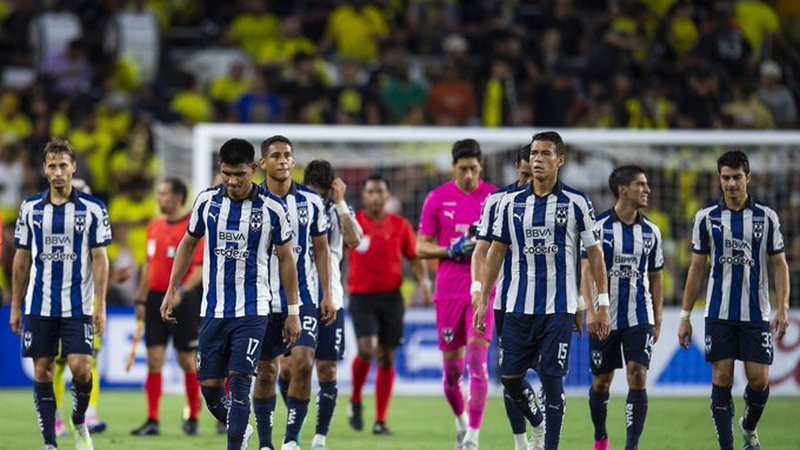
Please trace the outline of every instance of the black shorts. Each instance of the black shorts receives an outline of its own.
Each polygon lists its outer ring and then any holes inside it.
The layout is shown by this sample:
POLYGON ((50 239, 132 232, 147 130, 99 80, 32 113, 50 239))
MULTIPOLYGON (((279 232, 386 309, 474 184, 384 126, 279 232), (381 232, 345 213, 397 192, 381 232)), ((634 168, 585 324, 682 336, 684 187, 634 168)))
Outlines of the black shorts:
POLYGON ((233 318, 202 318, 199 331, 199 344, 197 356, 198 380, 221 379, 227 378, 230 371, 249 375, 255 373, 256 366, 268 320, 267 316, 246 316, 233 318))
POLYGON ((593 338, 590 339, 590 360, 591 374, 596 375, 607 374, 623 367, 623 355, 626 364, 631 361, 649 368, 654 342, 652 325, 647 324, 632 327, 621 330, 613 330, 605 340, 599 341, 593 338))
POLYGON ((300 306, 299 317, 301 328, 299 337, 291 346, 287 347, 283 340, 284 339, 283 330, 287 316, 287 313, 273 313, 269 315, 268 324, 266 328, 262 346, 259 358, 262 361, 269 361, 282 355, 286 356, 290 355, 291 348, 298 347, 307 347, 312 349, 316 349, 319 323, 317 307, 312 304, 300 306))
POLYGON ((710 319, 706 319, 705 328, 705 357, 707 362, 714 362, 722 360, 731 359, 768 365, 772 364, 774 353, 771 333, 768 322, 744 322, 710 319))
POLYGON ((148 292, 147 301, 145 308, 145 343, 147 347, 158 346, 166 346, 171 335, 175 349, 181 352, 195 351, 198 346, 198 329, 200 320, 199 316, 201 299, 200 289, 194 289, 184 295, 181 303, 175 310, 173 314, 177 321, 172 327, 161 321, 160 308, 164 295, 160 293, 148 292))
POLYGON ((501 375, 513 376, 526 373, 529 367, 534 367, 541 376, 564 377, 568 371, 568 363, 569 349, 574 321, 574 314, 563 313, 532 315, 528 314, 506 313, 504 320, 502 336, 503 356, 501 367, 501 375))
POLYGON ((23 318, 22 341, 23 346, 22 351, 23 357, 39 358, 56 357, 60 350, 63 355, 79 354, 92 355, 94 338, 92 316, 86 316, 74 318, 46 317, 26 315, 23 318))
POLYGON ((403 317, 405 310, 403 298, 399 291, 386 293, 366 294, 350 294, 350 300, 349 311, 351 315, 357 339, 364 337, 377 336, 380 346, 394 348, 403 344, 403 317))

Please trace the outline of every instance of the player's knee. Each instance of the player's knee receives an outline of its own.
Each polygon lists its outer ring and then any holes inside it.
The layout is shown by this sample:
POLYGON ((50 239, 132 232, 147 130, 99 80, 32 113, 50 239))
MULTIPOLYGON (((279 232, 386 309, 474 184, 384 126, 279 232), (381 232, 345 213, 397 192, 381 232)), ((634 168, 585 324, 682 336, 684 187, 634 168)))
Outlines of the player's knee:
POLYGON ((609 392, 612 379, 609 375, 605 375, 594 376, 592 384, 592 388, 594 392, 603 394, 609 392))
POLYGON ((178 352, 178 361, 180 366, 184 373, 191 373, 196 372, 196 352, 178 352))
POLYGON ((317 361, 317 375, 320 383, 336 381, 336 370, 337 367, 335 361, 317 361))
POLYGON ((37 364, 34 369, 34 377, 37 382, 52 382, 54 378, 54 364, 37 364))
POLYGON ((357 356, 362 362, 367 363, 371 362, 375 356, 376 349, 370 345, 359 345, 358 348, 357 356))
POLYGON ((380 368, 390 368, 394 366, 394 351, 389 349, 379 349, 377 357, 377 363, 380 368))
POLYGON ((713 384, 722 387, 731 387, 733 383, 732 375, 724 371, 714 372, 712 378, 713 380, 713 384))
POLYGON ((639 366, 640 367, 628 368, 627 373, 628 384, 630 388, 638 390, 645 389, 646 385, 647 370, 643 367, 639 366))
MULTIPOLYGON (((304 379, 310 378, 313 366, 313 357, 301 357, 299 358, 294 358, 292 365, 291 374, 291 378, 298 377, 304 379)), ((287 377, 282 376, 283 378, 287 378, 287 377)))
POLYGON ((276 362, 270 361, 261 361, 258 363, 257 374, 257 385, 273 385, 276 381, 278 373, 278 367, 276 362))
POLYGON ((751 390, 758 392, 762 392, 768 388, 769 384, 768 376, 758 376, 748 380, 748 385, 751 390))
POLYGON ((500 378, 504 388, 508 394, 512 399, 517 399, 521 397, 523 393, 523 386, 522 377, 506 377, 504 376, 500 378))

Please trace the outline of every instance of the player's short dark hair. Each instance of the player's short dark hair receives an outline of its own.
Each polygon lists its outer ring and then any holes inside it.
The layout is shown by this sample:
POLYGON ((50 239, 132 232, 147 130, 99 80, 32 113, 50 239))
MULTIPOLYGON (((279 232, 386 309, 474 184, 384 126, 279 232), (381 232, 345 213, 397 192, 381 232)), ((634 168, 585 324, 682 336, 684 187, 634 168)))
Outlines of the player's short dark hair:
POLYGON ((304 174, 304 179, 303 184, 310 186, 314 186, 326 190, 330 189, 334 178, 333 170, 331 164, 325 160, 312 160, 306 167, 304 174))
POLYGON ((530 147, 529 145, 521 147, 517 151, 515 161, 515 165, 517 166, 523 161, 529 161, 530 157, 530 147))
POLYGON ((530 144, 532 145, 534 141, 545 141, 552 142, 555 146, 556 153, 559 155, 564 155, 564 143, 562 138, 558 132, 554 131, 545 131, 534 134, 530 144))
POLYGON ((369 181, 382 182, 386 185, 387 191, 391 190, 391 185, 389 180, 381 173, 373 173, 366 178, 363 182, 362 187, 365 187, 369 181))
POLYGON ((746 175, 750 175, 750 166, 748 157, 742 150, 732 150, 724 153, 717 161, 718 173, 720 173, 723 166, 729 167, 735 169, 742 169, 746 175))
POLYGON ((246 140, 238 138, 233 138, 225 142, 220 149, 220 162, 226 164, 233 166, 241 164, 246 164, 250 165, 254 163, 255 150, 252 144, 246 140))
POLYGON ((625 165, 615 168, 610 175, 608 184, 611 191, 617 199, 619 195, 618 188, 622 186, 627 186, 635 179, 637 175, 645 173, 645 169, 637 165, 625 165))
POLYGON ((76 159, 74 150, 70 143, 67 140, 59 138, 53 138, 45 144, 43 159, 44 157, 45 162, 48 154, 67 154, 72 162, 75 162, 76 159))
POLYGON ((452 156, 453 164, 457 163, 459 159, 466 159, 475 158, 481 161, 481 149, 479 143, 473 139, 465 139, 457 141, 453 144, 451 152, 452 156))
POLYGON ((293 145, 289 138, 282 135, 274 135, 265 139, 261 144, 261 153, 262 157, 266 157, 269 151, 269 147, 275 143, 283 143, 287 145, 293 149, 293 145))
POLYGON ((169 177, 162 181, 170 186, 170 190, 174 195, 178 195, 181 199, 181 203, 184 204, 186 199, 188 195, 188 188, 186 184, 181 179, 174 177, 169 177))

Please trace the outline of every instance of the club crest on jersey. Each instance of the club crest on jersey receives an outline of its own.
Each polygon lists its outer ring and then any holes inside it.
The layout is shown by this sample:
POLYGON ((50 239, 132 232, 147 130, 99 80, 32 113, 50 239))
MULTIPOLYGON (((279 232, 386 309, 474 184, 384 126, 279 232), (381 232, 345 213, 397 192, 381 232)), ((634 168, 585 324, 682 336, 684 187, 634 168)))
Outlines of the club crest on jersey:
POLYGON ((651 234, 643 234, 642 237, 643 246, 646 253, 649 253, 653 246, 654 242, 654 236, 651 234))
POLYGON ((603 358, 602 351, 598 350, 593 350, 591 353, 591 361, 595 368, 599 368, 602 364, 603 358))
POLYGON ((263 212, 260 210, 256 210, 251 213, 249 226, 251 230, 257 230, 261 228, 263 223, 263 212))
POLYGON ((29 331, 25 331, 23 335, 23 344, 25 349, 28 350, 32 345, 32 333, 29 331))
POLYGON ((301 226, 307 225, 309 220, 309 215, 308 208, 307 204, 298 204, 297 209, 298 217, 298 221, 301 226))
POLYGON ((555 216, 555 221, 556 225, 563 227, 567 225, 568 219, 568 215, 569 205, 556 205, 555 216))
POLYGON ((755 219, 754 217, 753 222, 753 228, 752 235, 754 239, 758 240, 762 239, 764 230, 764 224, 763 219, 755 219))
POLYGON ((447 344, 450 344, 454 339, 454 334, 452 329, 450 328, 444 328, 442 331, 442 337, 443 341, 447 344))
POLYGON ((75 215, 74 224, 74 228, 77 233, 83 233, 85 229, 85 215, 81 214, 82 215, 75 215))

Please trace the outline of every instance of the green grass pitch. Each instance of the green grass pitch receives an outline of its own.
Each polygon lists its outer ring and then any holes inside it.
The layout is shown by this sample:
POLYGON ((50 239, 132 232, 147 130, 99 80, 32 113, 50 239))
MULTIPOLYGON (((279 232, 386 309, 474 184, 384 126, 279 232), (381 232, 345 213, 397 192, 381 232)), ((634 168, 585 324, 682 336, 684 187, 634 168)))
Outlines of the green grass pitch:
MULTIPOLYGON (((346 396, 340 396, 328 441, 330 449, 453 449, 454 428, 452 415, 443 397, 395 397, 390 407, 389 425, 395 433, 392 437, 373 437, 369 429, 358 433, 349 428, 346 418, 346 396)), ((105 391, 100 395, 100 417, 109 424, 106 432, 94 437, 95 449, 155 450, 159 449, 224 448, 224 436, 215 435, 212 420, 206 410, 202 411, 199 437, 186 439, 179 430, 183 397, 164 395, 161 407, 161 437, 131 437, 128 432, 142 423, 145 417, 145 395, 140 392, 105 391)), ((704 450, 717 448, 708 406, 709 400, 705 398, 651 398, 646 426, 640 445, 643 450, 697 449, 704 450)), ((42 446, 32 402, 32 391, 22 390, 0 391, 0 449, 34 449, 42 446)), ((800 398, 772 398, 758 427, 763 447, 768 450, 800 450, 800 398)), ((561 449, 591 449, 593 435, 586 396, 568 397, 561 449)), ((513 449, 509 428, 500 397, 490 397, 480 437, 481 449, 513 449)), ((624 446, 624 398, 612 398, 609 407, 608 425, 612 449, 624 446)), ((309 449, 315 426, 315 409, 312 402, 302 437, 301 447, 309 449)), ((275 443, 282 436, 285 424, 285 410, 279 401, 275 424, 275 443)), ((365 423, 369 428, 374 417, 374 402, 369 396, 365 401, 365 423)), ((70 437, 59 439, 60 448, 74 448, 70 437)), ((741 399, 736 400, 737 421, 744 409, 741 399)), ((742 442, 737 430, 735 434, 737 448, 741 448, 742 442)), ((258 448, 255 436, 250 443, 249 449, 258 448)))

